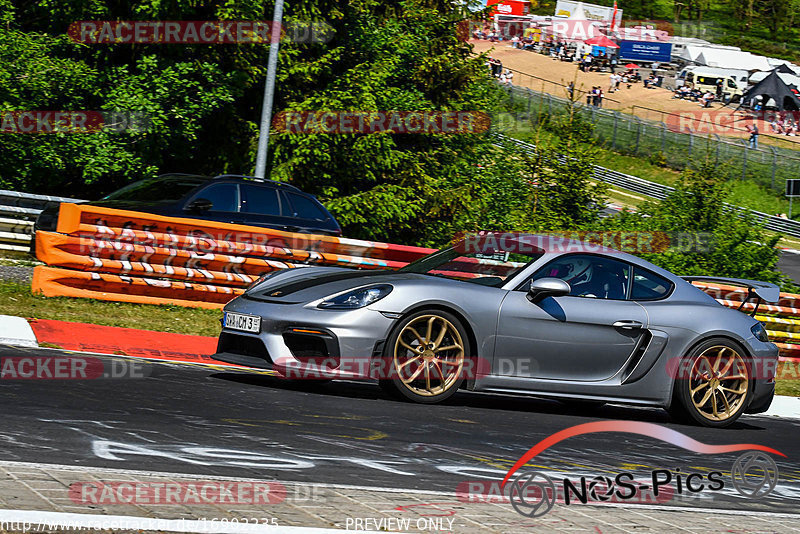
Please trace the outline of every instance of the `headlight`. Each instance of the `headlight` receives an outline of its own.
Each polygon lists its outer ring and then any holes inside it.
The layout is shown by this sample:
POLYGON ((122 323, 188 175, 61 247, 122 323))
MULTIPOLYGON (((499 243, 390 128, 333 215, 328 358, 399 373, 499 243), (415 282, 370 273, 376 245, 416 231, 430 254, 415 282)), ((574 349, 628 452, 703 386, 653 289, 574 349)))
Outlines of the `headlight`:
POLYGON ((756 338, 760 341, 764 342, 768 342, 769 340, 766 330, 762 323, 757 323, 751 327, 751 331, 756 338))
POLYGON ((393 287, 389 285, 375 285, 347 292, 333 297, 329 297, 318 305, 319 308, 332 309, 355 309, 364 307, 377 301, 386 296, 392 291, 393 287))

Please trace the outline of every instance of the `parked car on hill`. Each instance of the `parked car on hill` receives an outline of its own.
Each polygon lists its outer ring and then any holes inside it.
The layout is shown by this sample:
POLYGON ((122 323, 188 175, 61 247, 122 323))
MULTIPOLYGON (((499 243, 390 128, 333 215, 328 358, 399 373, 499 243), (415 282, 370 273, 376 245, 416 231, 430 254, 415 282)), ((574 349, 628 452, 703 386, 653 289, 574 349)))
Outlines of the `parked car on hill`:
MULTIPOLYGON (((93 205, 155 214, 172 217, 181 217, 271 228, 292 232, 333 235, 341 235, 341 229, 337 221, 315 197, 289 184, 268 180, 236 175, 222 175, 214 177, 186 174, 167 174, 135 182, 89 204, 93 205)), ((56 227, 59 203, 45 208, 36 220, 34 230, 54 231, 56 227)))

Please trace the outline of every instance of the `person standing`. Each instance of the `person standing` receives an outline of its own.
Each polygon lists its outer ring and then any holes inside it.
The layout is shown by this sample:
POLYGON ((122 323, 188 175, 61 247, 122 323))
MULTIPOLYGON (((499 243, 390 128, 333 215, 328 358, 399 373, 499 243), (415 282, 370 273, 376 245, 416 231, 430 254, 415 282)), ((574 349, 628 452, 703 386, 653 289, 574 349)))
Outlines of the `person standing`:
POLYGON ((757 126, 755 122, 750 126, 746 127, 750 133, 749 142, 749 147, 754 149, 758 149, 758 138, 759 132, 757 126))

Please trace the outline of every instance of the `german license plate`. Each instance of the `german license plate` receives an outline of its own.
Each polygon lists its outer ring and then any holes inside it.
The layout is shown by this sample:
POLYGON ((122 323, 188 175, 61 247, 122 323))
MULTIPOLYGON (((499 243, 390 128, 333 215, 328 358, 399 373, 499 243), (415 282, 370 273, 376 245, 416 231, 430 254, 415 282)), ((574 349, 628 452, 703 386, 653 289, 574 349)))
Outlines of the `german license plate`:
POLYGON ((224 316, 224 326, 227 328, 253 333, 259 333, 261 328, 261 317, 230 312, 226 312, 224 316))

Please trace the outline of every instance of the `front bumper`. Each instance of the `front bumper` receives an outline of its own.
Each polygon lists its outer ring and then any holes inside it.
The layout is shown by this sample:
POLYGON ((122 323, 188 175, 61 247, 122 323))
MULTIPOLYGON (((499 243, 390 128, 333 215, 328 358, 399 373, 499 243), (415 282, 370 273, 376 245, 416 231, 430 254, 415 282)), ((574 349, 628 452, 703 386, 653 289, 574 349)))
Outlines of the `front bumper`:
POLYGON ((383 343, 395 321, 368 307, 354 310, 324 310, 302 304, 287 304, 266 302, 240 297, 225 305, 225 311, 261 316, 261 328, 259 333, 250 333, 224 328, 219 337, 217 352, 212 357, 220 361, 275 371, 288 378, 308 379, 355 378, 369 378, 372 373, 371 368, 373 357, 381 352, 383 343))

